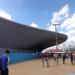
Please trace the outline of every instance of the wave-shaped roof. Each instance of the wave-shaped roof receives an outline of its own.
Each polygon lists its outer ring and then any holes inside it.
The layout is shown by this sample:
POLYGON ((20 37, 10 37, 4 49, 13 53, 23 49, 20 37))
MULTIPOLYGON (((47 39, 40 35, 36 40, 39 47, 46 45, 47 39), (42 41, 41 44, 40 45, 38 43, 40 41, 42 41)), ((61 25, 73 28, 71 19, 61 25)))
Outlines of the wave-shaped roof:
MULTIPOLYGON (((30 27, 26 25, 21 24, 10 21, 2 18, 0 18, 0 48, 8 48, 12 49, 25 50, 39 50, 40 52, 40 50, 50 46, 52 46, 56 44, 56 39, 55 36, 56 38, 56 33, 51 31, 44 30, 31 27, 30 27)), ((58 36, 57 41, 58 39, 58 44, 59 44, 67 40, 67 36, 63 34, 57 33, 57 38, 58 36)))

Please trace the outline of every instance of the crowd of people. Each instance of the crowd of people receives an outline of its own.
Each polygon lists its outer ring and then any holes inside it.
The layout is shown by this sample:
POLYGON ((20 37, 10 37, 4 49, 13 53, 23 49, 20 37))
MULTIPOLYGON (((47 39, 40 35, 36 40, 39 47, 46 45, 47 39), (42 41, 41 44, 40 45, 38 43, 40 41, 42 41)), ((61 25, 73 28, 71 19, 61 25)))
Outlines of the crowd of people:
POLYGON ((49 54, 47 53, 42 53, 42 58, 43 66, 44 68, 45 61, 47 63, 47 67, 49 67, 49 54))
POLYGON ((8 67, 9 61, 8 53, 9 55, 9 50, 5 50, 3 53, 0 53, 0 75, 8 75, 9 73, 8 67))
POLYGON ((66 62, 65 60, 69 58, 70 58, 70 59, 72 66, 75 62, 75 53, 73 52, 69 52, 71 53, 64 53, 63 56, 63 64, 67 63, 66 62))
POLYGON ((61 53, 60 52, 61 56, 59 56, 59 53, 50 53, 46 52, 41 54, 43 65, 44 68, 46 62, 48 68, 49 66, 49 59, 51 54, 53 54, 52 57, 54 60, 55 63, 58 58, 59 60, 59 57, 63 59, 62 60, 63 64, 66 64, 66 59, 69 59, 72 65, 75 64, 75 52, 68 52, 61 53))

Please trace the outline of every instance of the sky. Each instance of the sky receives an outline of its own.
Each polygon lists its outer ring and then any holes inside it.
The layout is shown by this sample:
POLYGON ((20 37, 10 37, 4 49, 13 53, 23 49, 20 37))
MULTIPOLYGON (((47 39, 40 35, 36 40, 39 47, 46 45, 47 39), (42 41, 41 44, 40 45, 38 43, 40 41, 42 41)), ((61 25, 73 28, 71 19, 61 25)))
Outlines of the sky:
POLYGON ((0 0, 0 17, 2 17, 10 20, 15 22, 27 25, 38 28, 47 30, 51 31, 55 31, 55 26, 54 28, 53 24, 59 24, 59 26, 57 26, 57 31, 64 34, 68 35, 68 40, 66 41, 70 41, 74 42, 75 40, 75 0, 0 0))

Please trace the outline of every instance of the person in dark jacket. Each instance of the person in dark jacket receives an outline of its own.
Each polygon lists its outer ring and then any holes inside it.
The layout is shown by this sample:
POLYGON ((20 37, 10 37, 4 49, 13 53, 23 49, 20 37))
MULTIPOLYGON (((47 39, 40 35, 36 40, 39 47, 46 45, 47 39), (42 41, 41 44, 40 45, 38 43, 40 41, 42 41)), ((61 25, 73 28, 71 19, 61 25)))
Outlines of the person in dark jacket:
POLYGON ((2 70, 2 52, 3 54, 1 47, 0 49, 0 75, 3 75, 1 74, 2 70))
POLYGON ((2 63, 1 65, 2 61, 1 56, 0 54, 0 75, 1 75, 2 69, 2 63))
POLYGON ((71 64, 73 65, 73 52, 71 52, 70 55, 71 64))

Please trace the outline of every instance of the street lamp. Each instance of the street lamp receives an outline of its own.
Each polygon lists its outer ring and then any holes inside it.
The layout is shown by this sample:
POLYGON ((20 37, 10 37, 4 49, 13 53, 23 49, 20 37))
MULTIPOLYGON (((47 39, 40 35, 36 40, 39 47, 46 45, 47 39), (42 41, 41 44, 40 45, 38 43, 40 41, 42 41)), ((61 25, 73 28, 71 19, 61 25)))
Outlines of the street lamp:
MULTIPOLYGON (((61 24, 51 24, 55 26, 56 38, 56 51, 58 48, 57 47, 58 43, 57 34, 57 26, 61 24)), ((58 60, 58 52, 57 55, 57 67, 59 65, 58 60)))

